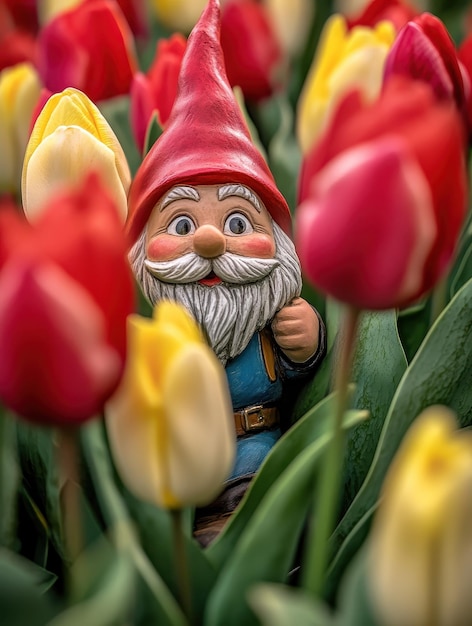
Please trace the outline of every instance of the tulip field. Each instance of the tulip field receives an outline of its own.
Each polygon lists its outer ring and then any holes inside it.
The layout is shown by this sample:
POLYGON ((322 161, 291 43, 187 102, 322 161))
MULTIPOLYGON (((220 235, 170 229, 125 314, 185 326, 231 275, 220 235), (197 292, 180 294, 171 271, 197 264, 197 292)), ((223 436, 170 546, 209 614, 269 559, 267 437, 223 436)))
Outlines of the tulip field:
POLYGON ((470 211, 470 152, 472 132, 472 4, 459 0, 0 0, 0 626, 469 626, 472 622, 472 223, 470 211))

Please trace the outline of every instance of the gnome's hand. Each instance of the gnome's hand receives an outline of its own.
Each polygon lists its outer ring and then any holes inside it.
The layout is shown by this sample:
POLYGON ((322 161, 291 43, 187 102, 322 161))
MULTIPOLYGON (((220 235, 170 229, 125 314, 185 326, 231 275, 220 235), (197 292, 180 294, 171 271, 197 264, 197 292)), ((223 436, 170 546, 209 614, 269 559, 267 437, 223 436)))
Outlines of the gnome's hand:
POLYGON ((275 340, 280 348, 289 359, 294 362, 301 363, 307 361, 316 351, 318 347, 319 337, 319 321, 317 316, 313 309, 304 299, 297 297, 277 313, 272 322, 272 330, 275 340))

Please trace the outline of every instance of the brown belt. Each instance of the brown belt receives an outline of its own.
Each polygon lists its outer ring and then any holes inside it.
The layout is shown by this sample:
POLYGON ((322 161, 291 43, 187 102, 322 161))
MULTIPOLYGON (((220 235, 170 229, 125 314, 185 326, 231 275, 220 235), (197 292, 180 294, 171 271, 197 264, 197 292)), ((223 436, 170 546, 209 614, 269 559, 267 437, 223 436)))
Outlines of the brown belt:
POLYGON ((262 405, 254 405, 241 410, 234 413, 234 418, 236 433, 238 437, 250 433, 269 429, 279 425, 279 416, 277 407, 265 407, 262 405))

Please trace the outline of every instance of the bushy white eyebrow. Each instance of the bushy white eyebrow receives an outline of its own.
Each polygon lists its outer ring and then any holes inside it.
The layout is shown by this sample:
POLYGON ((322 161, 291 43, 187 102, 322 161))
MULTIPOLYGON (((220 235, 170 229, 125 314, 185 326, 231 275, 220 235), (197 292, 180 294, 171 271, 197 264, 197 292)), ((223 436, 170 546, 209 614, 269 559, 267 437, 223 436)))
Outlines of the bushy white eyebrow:
POLYGON ((262 208, 261 202, 258 198, 250 189, 243 185, 239 184, 228 184, 218 188, 217 196, 220 201, 228 197, 232 196, 236 196, 241 197, 247 200, 255 207, 258 212, 261 212, 262 208))
POLYGON ((160 209, 162 210, 171 203, 177 200, 182 199, 190 199, 196 201, 200 201, 200 196, 198 192, 194 187, 181 185, 173 188, 165 195, 160 204, 160 209))

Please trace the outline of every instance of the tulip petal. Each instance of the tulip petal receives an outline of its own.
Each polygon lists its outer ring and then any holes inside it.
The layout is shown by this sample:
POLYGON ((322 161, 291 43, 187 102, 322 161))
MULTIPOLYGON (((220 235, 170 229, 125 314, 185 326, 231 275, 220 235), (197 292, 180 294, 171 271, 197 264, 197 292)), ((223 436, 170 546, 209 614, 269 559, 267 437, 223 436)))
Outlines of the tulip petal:
POLYGON ((444 406, 427 408, 417 419, 408 432, 390 468, 384 483, 381 503, 369 539, 369 588, 374 607, 383 624, 387 626, 439 623, 444 624, 465 624, 469 622, 472 604, 468 582, 472 567, 472 535, 469 529, 472 510, 470 495, 472 487, 472 435, 458 429, 454 414, 444 406))
POLYGON ((398 139, 390 137, 360 145, 344 152, 334 159, 313 179, 310 197, 298 208, 296 241, 303 270, 309 279, 322 290, 342 301, 346 301, 362 309, 383 309, 398 306, 415 296, 422 283, 425 261, 434 242, 436 229, 429 188, 421 170, 398 139))
POLYGON ((163 394, 167 408, 168 432, 168 440, 167 461, 169 465, 169 494, 178 502, 193 505, 204 505, 213 500, 221 489, 224 480, 228 478, 234 462, 235 442, 234 424, 231 418, 233 411, 223 368, 209 348, 202 344, 190 344, 180 351, 176 356, 164 379, 163 394))
POLYGON ((99 173, 101 180, 113 198, 124 222, 127 212, 127 197, 118 175, 115 165, 115 156, 110 149, 82 128, 74 126, 58 128, 44 139, 30 157, 24 176, 24 190, 23 201, 25 213, 31 221, 36 219, 50 197, 59 190, 80 184, 88 172, 95 171, 99 173))
POLYGON ((0 362, 0 395, 7 405, 26 418, 43 423, 78 423, 96 414, 115 385, 121 368, 118 354, 106 344, 104 333, 105 329, 103 316, 85 290, 71 279, 57 266, 44 264, 40 266, 11 262, 3 269, 0 280, 0 339, 2 347, 0 362))

